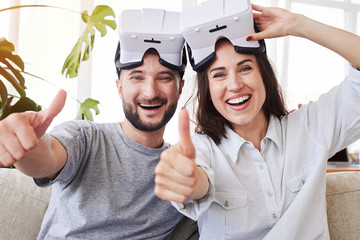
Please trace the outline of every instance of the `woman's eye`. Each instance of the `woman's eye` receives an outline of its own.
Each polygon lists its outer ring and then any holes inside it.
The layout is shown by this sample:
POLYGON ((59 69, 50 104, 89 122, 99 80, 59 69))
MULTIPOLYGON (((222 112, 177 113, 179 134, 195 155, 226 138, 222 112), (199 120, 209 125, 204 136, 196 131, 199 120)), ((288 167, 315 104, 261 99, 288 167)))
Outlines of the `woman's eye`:
POLYGON ((213 78, 221 78, 225 76, 225 74, 221 73, 217 73, 213 75, 213 78))
POLYGON ((253 68, 249 66, 245 66, 241 68, 240 71, 242 72, 246 72, 251 70, 253 68))

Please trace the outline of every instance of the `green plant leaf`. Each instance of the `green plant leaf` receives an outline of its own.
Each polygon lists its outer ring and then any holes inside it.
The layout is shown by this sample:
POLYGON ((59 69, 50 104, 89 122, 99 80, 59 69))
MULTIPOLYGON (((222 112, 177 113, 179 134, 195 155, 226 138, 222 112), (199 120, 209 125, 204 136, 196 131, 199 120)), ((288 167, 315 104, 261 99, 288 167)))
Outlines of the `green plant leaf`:
POLYGON ((91 111, 90 111, 91 109, 95 110, 95 114, 98 115, 100 112, 97 105, 99 104, 99 101, 89 98, 82 103, 81 102, 80 108, 77 114, 76 119, 79 120, 84 120, 86 119, 90 121, 93 121, 93 117, 91 111))
POLYGON ((36 111, 36 112, 41 110, 41 106, 35 103, 34 101, 27 97, 21 97, 12 107, 11 104, 12 100, 13 102, 13 97, 9 97, 6 101, 2 110, 3 110, 1 115, 0 120, 4 119, 5 118, 12 113, 19 112, 32 111, 36 111))
POLYGON ((0 112, 1 110, 0 115, 1 117, 2 108, 3 110, 3 105, 5 104, 8 94, 6 87, 2 81, 0 79, 0 112))
POLYGON ((25 80, 21 73, 24 69, 24 64, 22 60, 18 55, 14 55, 13 53, 15 49, 13 44, 9 42, 4 38, 0 38, 0 73, 6 80, 10 82, 17 92, 19 93, 20 97, 26 97, 25 88, 25 80))
POLYGON ((116 24, 115 20, 108 20, 104 18, 111 16, 111 17, 115 18, 115 14, 111 8, 105 5, 98 5, 93 11, 91 16, 88 15, 87 11, 82 12, 82 19, 87 25, 83 33, 80 37, 72 50, 66 59, 63 66, 61 73, 64 74, 67 79, 68 77, 73 78, 78 76, 78 72, 79 66, 81 61, 86 61, 89 57, 91 50, 93 49, 95 37, 95 28, 100 32, 102 37, 106 35, 107 32, 106 27, 107 26, 111 27, 114 31, 116 28, 116 24))

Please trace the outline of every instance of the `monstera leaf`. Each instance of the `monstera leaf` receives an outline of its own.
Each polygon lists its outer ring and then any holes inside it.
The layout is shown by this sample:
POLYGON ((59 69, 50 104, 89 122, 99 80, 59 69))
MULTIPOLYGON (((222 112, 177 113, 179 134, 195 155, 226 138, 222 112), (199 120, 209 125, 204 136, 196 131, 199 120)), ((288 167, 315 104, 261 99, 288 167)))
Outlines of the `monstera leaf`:
POLYGON ((34 111, 39 111, 41 110, 41 106, 35 103, 34 101, 27 97, 22 97, 12 106, 10 105, 11 101, 12 103, 13 97, 9 97, 5 103, 0 114, 0 120, 1 120, 8 116, 9 114, 17 112, 34 111))
POLYGON ((98 115, 100 112, 97 105, 99 104, 99 101, 89 98, 82 103, 76 117, 77 120, 84 120, 86 119, 90 121, 93 121, 93 117, 91 111, 90 111, 91 109, 95 110, 95 114, 98 115))
POLYGON ((78 74, 78 69, 81 61, 86 61, 89 57, 90 52, 93 48, 95 36, 95 28, 100 32, 102 37, 106 35, 107 32, 106 27, 107 26, 111 27, 112 29, 116 29, 116 22, 113 20, 108 20, 104 18, 111 16, 115 19, 115 15, 113 11, 110 7, 103 5, 98 5, 94 10, 91 16, 88 15, 87 11, 82 12, 82 19, 87 25, 82 35, 78 40, 71 52, 66 59, 62 69, 62 75, 65 71, 65 77, 75 78, 78 74))
POLYGON ((26 97, 25 88, 25 80, 21 73, 24 71, 24 64, 22 60, 18 55, 14 55, 13 53, 15 49, 13 44, 9 42, 4 38, 0 38, 0 120, 3 119, 10 114, 14 112, 35 111, 41 110, 41 107, 32 100, 26 97), (11 105, 15 97, 16 96, 9 95, 6 86, 3 81, 4 79, 8 81, 21 96, 16 98, 20 99, 13 105, 11 105))
POLYGON ((5 38, 0 38, 0 86, 1 108, 2 108, 7 98, 8 92, 2 79, 4 78, 14 87, 21 97, 26 97, 25 90, 25 82, 24 78, 21 73, 24 69, 24 64, 22 60, 18 55, 14 55, 13 53, 15 50, 14 45, 6 40, 5 38))

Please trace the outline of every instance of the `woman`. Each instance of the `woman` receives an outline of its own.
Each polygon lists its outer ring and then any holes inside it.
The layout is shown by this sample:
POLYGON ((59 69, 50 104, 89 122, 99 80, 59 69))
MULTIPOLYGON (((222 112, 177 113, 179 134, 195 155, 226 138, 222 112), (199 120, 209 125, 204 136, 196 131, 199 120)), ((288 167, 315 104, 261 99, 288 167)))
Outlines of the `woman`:
POLYGON ((164 152, 156 169, 156 184, 155 193, 162 199, 178 202, 173 204, 180 212, 198 221, 201 239, 329 239, 327 223, 325 194, 326 186, 325 178, 327 159, 339 151, 360 138, 360 70, 360 37, 345 31, 325 25, 298 14, 291 13, 283 9, 262 7, 253 5, 255 22, 261 32, 249 34, 247 40, 252 41, 289 35, 306 38, 335 52, 346 59, 352 66, 349 75, 341 84, 320 97, 318 101, 305 105, 291 114, 287 114, 273 73, 264 53, 254 54, 237 53, 230 41, 222 39, 216 43, 215 59, 197 74, 199 88, 197 96, 198 103, 196 135, 190 140, 187 113, 182 109, 179 120, 180 142, 164 152))

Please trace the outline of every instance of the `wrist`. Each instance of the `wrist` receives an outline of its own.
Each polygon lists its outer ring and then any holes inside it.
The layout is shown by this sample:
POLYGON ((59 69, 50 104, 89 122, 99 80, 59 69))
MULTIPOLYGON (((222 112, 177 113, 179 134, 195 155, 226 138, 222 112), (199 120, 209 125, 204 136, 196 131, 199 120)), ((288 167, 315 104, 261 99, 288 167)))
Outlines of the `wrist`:
POLYGON ((294 36, 301 37, 305 37, 306 30, 310 19, 305 16, 301 14, 294 14, 294 18, 293 25, 292 30, 293 28, 291 35, 294 36))

